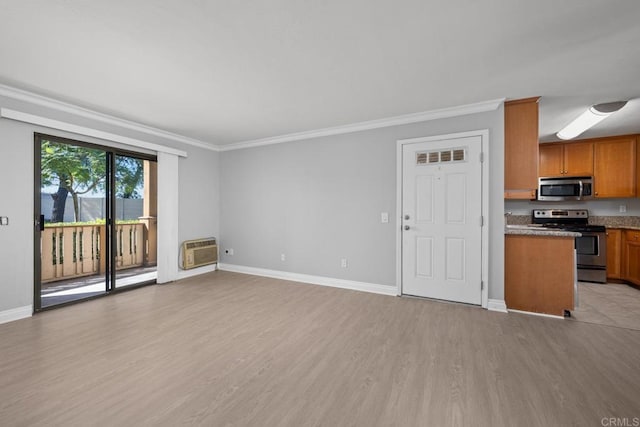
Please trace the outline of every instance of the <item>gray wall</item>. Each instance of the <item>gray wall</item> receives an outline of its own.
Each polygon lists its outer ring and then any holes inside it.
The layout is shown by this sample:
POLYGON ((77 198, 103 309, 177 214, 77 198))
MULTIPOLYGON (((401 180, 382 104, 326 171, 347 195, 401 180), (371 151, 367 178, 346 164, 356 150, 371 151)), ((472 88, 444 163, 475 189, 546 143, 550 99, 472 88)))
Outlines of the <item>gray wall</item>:
MULTIPOLYGON (((31 305, 33 301, 33 264, 34 172, 33 133, 40 132, 95 143, 102 143, 98 139, 81 136, 5 119, 0 119, 0 180, 3 184, 2 198, 0 198, 0 216, 9 216, 10 226, 0 226, 0 312, 31 305)), ((7 98, 0 96, 0 106, 113 133, 184 150, 188 153, 188 158, 179 158, 179 201, 179 241, 198 237, 218 235, 219 200, 218 195, 218 153, 150 135, 97 122, 81 117, 7 98)))
POLYGON ((208 237, 219 237, 220 221, 220 182, 219 153, 195 147, 185 147, 189 154, 188 158, 179 158, 179 201, 179 241, 208 237))
POLYGON ((490 177, 490 245, 489 298, 503 299, 504 280, 503 195, 504 144, 503 125, 503 108, 493 112, 288 143, 225 152, 221 153, 221 241, 221 261, 231 264, 395 286, 396 250, 396 141, 400 139, 437 135, 483 129, 490 129, 489 157, 490 177), (389 212, 389 224, 380 223, 380 212, 389 212), (340 258, 348 258, 348 268, 340 268, 340 258), (226 248, 234 248, 234 256, 223 254, 226 248), (283 253, 287 256, 284 262, 279 258, 283 253))

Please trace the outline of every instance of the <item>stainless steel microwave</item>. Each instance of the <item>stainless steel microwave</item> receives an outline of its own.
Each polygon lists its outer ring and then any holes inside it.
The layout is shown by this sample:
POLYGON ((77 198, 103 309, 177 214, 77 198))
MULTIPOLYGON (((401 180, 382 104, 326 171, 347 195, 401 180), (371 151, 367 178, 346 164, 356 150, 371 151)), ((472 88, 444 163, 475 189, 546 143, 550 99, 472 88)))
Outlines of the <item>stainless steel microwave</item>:
POLYGON ((574 201, 587 200, 593 197, 593 177, 543 177, 539 178, 538 189, 538 200, 543 201, 574 201))

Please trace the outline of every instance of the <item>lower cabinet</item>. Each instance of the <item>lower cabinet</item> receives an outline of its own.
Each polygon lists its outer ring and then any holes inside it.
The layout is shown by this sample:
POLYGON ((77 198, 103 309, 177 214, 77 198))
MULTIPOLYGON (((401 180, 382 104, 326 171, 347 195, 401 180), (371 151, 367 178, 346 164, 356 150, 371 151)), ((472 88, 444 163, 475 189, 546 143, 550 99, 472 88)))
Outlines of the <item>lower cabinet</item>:
POLYGON ((527 235, 505 235, 505 301, 508 309, 517 310, 563 316, 565 310, 574 310, 574 271, 575 267, 574 248, 574 237, 535 236, 527 235))
POLYGON ((624 230, 623 254, 622 258, 623 270, 623 276, 622 278, 636 285, 640 285, 640 231, 632 230, 624 230))
POLYGON ((612 279, 622 279, 622 271, 621 267, 622 255, 622 229, 607 228, 606 234, 607 254, 607 278, 612 279))

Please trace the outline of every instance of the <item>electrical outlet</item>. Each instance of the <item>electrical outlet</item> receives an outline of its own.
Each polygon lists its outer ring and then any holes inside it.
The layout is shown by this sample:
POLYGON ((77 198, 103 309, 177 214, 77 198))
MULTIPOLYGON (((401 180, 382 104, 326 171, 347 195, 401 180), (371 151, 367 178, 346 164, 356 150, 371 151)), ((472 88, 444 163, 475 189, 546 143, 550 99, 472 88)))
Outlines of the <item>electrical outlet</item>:
POLYGON ((619 207, 619 211, 620 213, 624 213, 627 212, 627 206, 625 205, 620 205, 619 207))
POLYGON ((286 261, 286 256, 283 252, 283 254, 281 254, 281 261, 286 261))
POLYGON ((382 212, 381 215, 381 223, 388 223, 389 221, 389 213, 387 212, 382 212))
POLYGON ((5 226, 7 226, 9 223, 9 218, 5 216, 1 216, 3 217, 0 217, 0 225, 5 226))
POLYGON ((346 258, 342 258, 341 261, 341 266, 342 268, 346 268, 348 267, 348 263, 346 258))

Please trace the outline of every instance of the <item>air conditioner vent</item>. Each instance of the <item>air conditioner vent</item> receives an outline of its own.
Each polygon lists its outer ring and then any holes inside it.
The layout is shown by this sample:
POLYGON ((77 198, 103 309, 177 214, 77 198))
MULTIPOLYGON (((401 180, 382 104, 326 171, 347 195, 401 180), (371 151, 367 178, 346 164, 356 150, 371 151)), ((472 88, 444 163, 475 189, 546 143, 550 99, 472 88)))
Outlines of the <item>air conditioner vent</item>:
POLYGON ((182 267, 184 269, 189 269, 206 265, 216 263, 218 259, 217 247, 215 238, 192 240, 183 242, 182 247, 183 260, 182 267))
POLYGON ((197 248, 209 246, 216 245, 216 240, 214 239, 203 239, 201 240, 189 241, 185 242, 185 245, 186 249, 195 249, 197 248))

